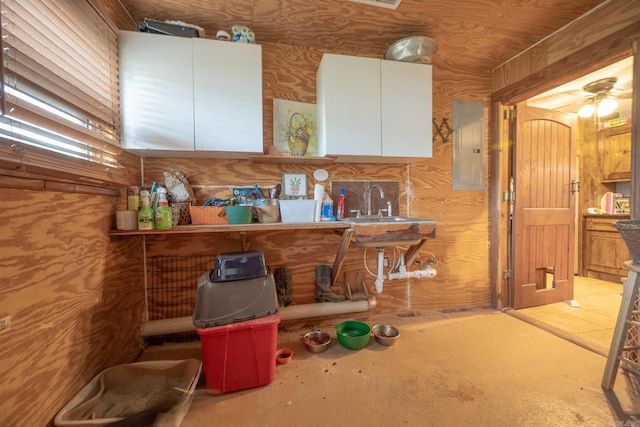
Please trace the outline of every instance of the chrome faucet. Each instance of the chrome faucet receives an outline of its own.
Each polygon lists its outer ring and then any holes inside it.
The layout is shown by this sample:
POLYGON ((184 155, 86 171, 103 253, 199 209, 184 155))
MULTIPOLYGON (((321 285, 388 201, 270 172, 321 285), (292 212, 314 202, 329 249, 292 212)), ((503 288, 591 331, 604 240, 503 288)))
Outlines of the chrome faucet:
POLYGON ((377 188, 380 194, 380 199, 384 199, 384 193, 380 186, 376 184, 371 184, 367 189, 365 193, 365 208, 367 213, 367 217, 372 215, 371 210, 371 196, 372 190, 373 188, 377 188))

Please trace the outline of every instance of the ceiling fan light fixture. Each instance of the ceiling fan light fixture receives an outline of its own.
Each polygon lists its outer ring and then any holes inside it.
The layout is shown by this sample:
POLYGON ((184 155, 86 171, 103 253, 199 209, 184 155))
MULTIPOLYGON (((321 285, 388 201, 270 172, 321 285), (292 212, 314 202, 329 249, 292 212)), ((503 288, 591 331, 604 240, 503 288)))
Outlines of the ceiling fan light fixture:
POLYGON ((579 117, 588 118, 592 116, 595 110, 595 108, 593 104, 586 104, 582 106, 578 112, 579 117))
POLYGON ((597 111, 598 115, 602 117, 602 116, 606 116, 614 112, 618 105, 616 101, 606 98, 608 99, 604 99, 598 104, 597 111))

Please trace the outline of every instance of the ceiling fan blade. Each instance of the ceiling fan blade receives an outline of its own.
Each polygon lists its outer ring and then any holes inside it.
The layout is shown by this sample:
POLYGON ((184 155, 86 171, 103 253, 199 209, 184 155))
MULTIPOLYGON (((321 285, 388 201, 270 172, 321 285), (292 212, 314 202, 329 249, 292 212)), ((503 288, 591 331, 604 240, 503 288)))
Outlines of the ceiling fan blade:
POLYGON ((630 80, 626 82, 615 86, 614 90, 628 91, 632 90, 633 84, 633 80, 630 80))
POLYGON ((570 112, 576 109, 576 107, 580 107, 586 103, 584 99, 583 101, 576 102, 572 102, 555 108, 557 110, 564 111, 568 111, 570 112))
POLYGON ((564 99, 567 102, 583 102, 587 99, 593 95, 579 90, 570 90, 572 91, 567 91, 551 93, 545 95, 534 97, 533 100, 537 103, 546 103, 550 102, 554 104, 560 102, 564 99))
POLYGON ((632 97, 632 93, 630 92, 619 92, 617 93, 613 92, 612 94, 611 92, 611 97, 618 99, 629 99, 632 97))
POLYGON ((593 94, 582 90, 568 90, 570 91, 566 91, 562 92, 563 95, 576 96, 586 97, 593 96, 593 94))

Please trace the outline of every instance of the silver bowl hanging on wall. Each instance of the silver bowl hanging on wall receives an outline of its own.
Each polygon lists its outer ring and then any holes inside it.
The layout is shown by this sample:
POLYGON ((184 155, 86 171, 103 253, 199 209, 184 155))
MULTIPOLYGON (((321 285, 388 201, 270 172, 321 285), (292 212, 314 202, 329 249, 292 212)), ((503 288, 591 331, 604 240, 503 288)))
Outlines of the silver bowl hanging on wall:
POLYGON ((433 55, 436 53, 438 45, 434 39, 424 36, 412 36, 399 40, 388 47, 383 57, 388 60, 425 64, 431 64, 433 55))

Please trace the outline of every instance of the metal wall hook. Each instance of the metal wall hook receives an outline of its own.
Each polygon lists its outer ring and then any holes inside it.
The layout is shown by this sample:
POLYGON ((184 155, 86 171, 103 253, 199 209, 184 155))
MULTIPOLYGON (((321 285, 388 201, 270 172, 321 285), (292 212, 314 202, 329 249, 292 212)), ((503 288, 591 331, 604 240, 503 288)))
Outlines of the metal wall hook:
POLYGON ((434 143, 439 135, 443 143, 449 142, 449 139, 455 130, 450 126, 448 117, 443 117, 440 123, 438 123, 437 117, 433 117, 432 122, 435 129, 435 133, 433 136, 433 141, 434 143))

